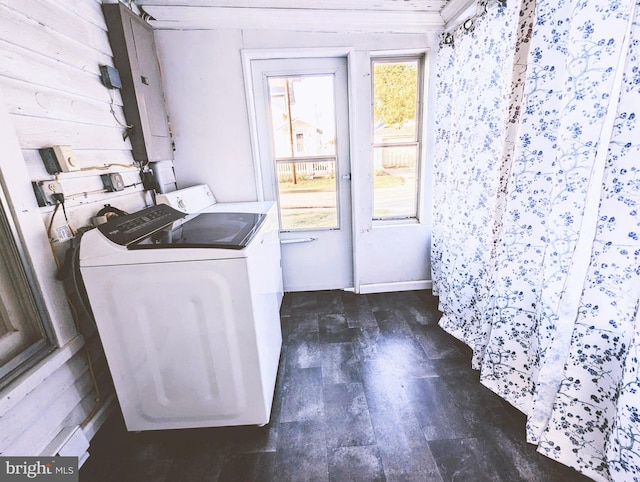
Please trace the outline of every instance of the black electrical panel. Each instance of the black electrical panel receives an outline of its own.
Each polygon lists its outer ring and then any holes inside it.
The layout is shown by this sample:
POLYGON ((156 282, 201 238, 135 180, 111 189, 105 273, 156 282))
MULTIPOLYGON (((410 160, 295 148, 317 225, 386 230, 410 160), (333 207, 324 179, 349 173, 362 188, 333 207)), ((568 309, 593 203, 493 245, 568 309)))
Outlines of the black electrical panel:
POLYGON ((132 153, 135 160, 143 163, 156 161, 173 160, 173 148, 166 110, 158 61, 152 27, 122 2, 101 4, 108 29, 108 36, 113 51, 114 65, 118 72, 122 85, 121 92, 125 117, 128 125, 132 126, 128 132, 132 148, 132 153))

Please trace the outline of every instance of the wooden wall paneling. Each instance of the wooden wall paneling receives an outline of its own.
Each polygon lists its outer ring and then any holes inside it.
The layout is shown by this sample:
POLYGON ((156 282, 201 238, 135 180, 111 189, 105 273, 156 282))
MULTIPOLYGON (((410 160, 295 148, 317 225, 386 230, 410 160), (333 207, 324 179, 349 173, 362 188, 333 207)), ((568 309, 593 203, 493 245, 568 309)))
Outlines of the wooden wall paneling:
POLYGON ((43 84, 50 88, 74 94, 92 99, 104 99, 105 104, 110 101, 108 90, 102 84, 100 80, 99 65, 100 61, 96 59, 87 59, 78 67, 73 67, 68 64, 57 61, 2 40, 0 40, 0 76, 23 81, 29 84, 39 85, 43 84))
MULTIPOLYGON (((90 202, 108 201, 136 191, 141 191, 140 178, 138 170, 128 171, 119 171, 120 174, 126 187, 123 191, 109 192, 104 191, 103 184, 99 174, 86 177, 67 178, 63 175, 59 176, 59 181, 63 188, 65 193, 66 203, 71 207, 81 204, 86 204, 90 202)), ((137 202, 132 204, 138 204, 137 202)))
POLYGON ((83 122, 110 127, 121 127, 118 122, 124 123, 124 115, 122 111, 122 106, 115 103, 115 96, 113 108, 116 117, 110 111, 110 105, 102 100, 96 100, 43 86, 27 85, 23 82, 3 77, 0 80, 0 86, 3 90, 7 98, 7 107, 10 114, 67 121, 83 122))
POLYGON ((71 2, 62 2, 56 1, 55 4, 65 9, 69 12, 96 26, 102 30, 106 31, 106 27, 101 7, 102 5, 102 0, 76 1, 71 2))
MULTIPOLYGON (((110 373, 107 368, 106 361, 99 364, 94 363, 94 368, 100 392, 100 399, 97 412, 93 415, 91 420, 82 428, 85 437, 90 441, 104 422, 107 420, 108 416, 114 409, 118 410, 114 389, 110 373)), ((76 426, 83 421, 87 414, 93 412, 96 406, 95 401, 95 395, 92 391, 77 405, 72 413, 62 422, 61 426, 64 427, 76 426)), ((91 446, 87 451, 91 453, 91 446)), ((48 454, 42 452, 43 457, 48 454)), ((87 459, 79 461, 82 463, 87 459)))
MULTIPOLYGON (((87 167, 94 166, 104 166, 110 164, 121 164, 125 165, 132 164, 133 160, 131 156, 131 151, 127 149, 111 149, 107 150, 87 149, 77 149, 72 147, 77 159, 81 166, 87 167)), ((36 180, 53 179, 53 176, 47 172, 37 149, 24 149, 23 154, 31 179, 36 180)), ((101 174, 112 172, 120 172, 126 169, 121 166, 113 166, 106 170, 95 170, 65 173, 61 175, 66 179, 77 177, 98 176, 101 174)))
MULTIPOLYGON (((66 377, 54 387, 49 387, 49 396, 57 391, 57 396, 41 409, 32 413, 38 416, 32 419, 29 425, 22 424, 23 430, 15 436, 8 452, 17 455, 22 455, 26 453, 32 453, 39 454, 58 433, 63 426, 64 421, 74 409, 89 394, 93 393, 93 385, 85 358, 84 351, 80 351, 70 362, 60 369, 66 377)), ((26 420, 28 415, 24 412, 19 415, 22 420, 26 420)))
POLYGON ((67 64, 74 65, 84 69, 90 65, 86 60, 96 59, 96 66, 93 71, 98 72, 97 64, 111 63, 111 51, 96 50, 89 45, 77 39, 70 38, 57 30, 44 26, 35 20, 27 17, 0 5, 0 37, 5 41, 67 64))
MULTIPOLYGON (((106 367, 106 361, 104 364, 94 365, 96 376, 101 397, 99 404, 99 410, 108 409, 114 410, 114 395, 115 391, 111 379, 110 373, 106 367), (104 406, 111 403, 111 407, 104 406)), ((76 426, 84 420, 85 416, 93 411, 96 405, 95 398, 95 392, 92 391, 83 398, 60 424, 61 427, 71 427, 76 426)), ((89 442, 96 432, 86 427, 82 427, 85 436, 89 442)), ((90 447, 87 451, 91 451, 90 447)), ((42 455, 46 455, 42 451, 42 455)))
MULTIPOLYGON (((90 150, 77 149, 77 155, 79 160, 83 166, 103 166, 114 163, 127 165, 133 163, 130 149, 116 149, 115 147, 107 150, 94 149, 90 150)), ((109 170, 93 171, 87 171, 90 173, 98 174, 107 172, 120 171, 124 168, 120 166, 113 166, 109 170)))
POLYGON ((62 6, 63 3, 69 4, 69 2, 54 2, 47 0, 8 0, 5 4, 11 9, 23 15, 28 18, 33 19, 44 27, 48 28, 60 33, 69 38, 74 39, 98 51, 105 53, 111 52, 105 29, 98 28, 93 24, 78 16, 62 6))
MULTIPOLYGON (((23 382, 12 386, 2 392, 8 395, 0 398, 0 422, 3 421, 4 415, 9 413, 27 399, 32 392, 45 383, 47 379, 57 372, 60 367, 64 365, 78 353, 83 347, 85 342, 83 338, 79 337, 74 333, 70 341, 53 353, 49 359, 38 364, 37 370, 33 373, 24 377, 23 382)), ((0 442, 0 453, 2 450, 2 446, 0 442)))
MULTIPOLYGON (((68 362, 57 369, 23 399, 20 403, 11 405, 1 415, 4 429, 0 435, 0 453, 6 456, 30 454, 38 455, 59 432, 61 427, 79 425, 95 406, 95 394, 93 382, 87 367, 85 350, 79 350, 68 362)), ((86 342, 92 361, 103 405, 109 401, 113 388, 106 362, 97 336, 91 336, 86 342)))
POLYGON ((111 148, 120 149, 131 146, 129 140, 123 140, 123 129, 119 127, 113 127, 99 126, 75 122, 20 116, 12 116, 21 147, 34 149, 54 145, 69 145, 75 149, 107 149, 111 148))
POLYGON ((36 431, 57 422, 47 420, 52 411, 53 406, 57 404, 59 397, 65 393, 69 387, 74 387, 77 379, 81 378, 88 369, 84 356, 84 350, 80 350, 66 363, 60 367, 53 373, 40 385, 27 395, 23 402, 17 405, 9 412, 2 414, 3 424, 3 430, 0 436, 0 451, 3 455, 16 454, 34 454, 34 447, 20 447, 25 443, 24 439, 35 444, 39 441, 29 439, 28 433, 34 431, 34 423, 36 431), (45 420, 41 420, 44 416, 45 420))
MULTIPOLYGON (((21 144, 25 149, 38 149, 58 145, 70 145, 76 155, 79 164, 83 169, 95 166, 104 166, 106 162, 99 162, 91 152, 92 149, 109 150, 114 152, 113 156, 103 156, 110 164, 115 163, 131 165, 133 161, 130 156, 126 158, 122 157, 122 151, 130 150, 130 143, 128 139, 123 139, 125 129, 119 126, 104 126, 87 124, 69 121, 14 115, 12 120, 17 130, 19 130, 18 137, 21 144)), ((99 175, 97 171, 83 171, 99 175)), ((37 171, 44 173, 38 167, 37 171)), ((42 163, 41 158, 37 162, 42 163)), ((121 165, 118 169, 124 169, 121 165)))
MULTIPOLYGON (((128 188, 122 191, 114 192, 91 193, 87 190, 87 197, 81 196, 72 196, 65 205, 70 223, 74 229, 89 225, 91 224, 91 219, 105 204, 109 204, 117 208, 127 212, 135 212, 151 204, 151 200, 150 196, 138 188, 128 188)), ((54 206, 47 206, 41 209, 44 225, 48 226, 52 214, 54 210, 54 206)), ((54 221, 54 228, 65 224, 63 213, 59 210, 54 221)), ((68 186, 64 186, 66 191, 68 186)))

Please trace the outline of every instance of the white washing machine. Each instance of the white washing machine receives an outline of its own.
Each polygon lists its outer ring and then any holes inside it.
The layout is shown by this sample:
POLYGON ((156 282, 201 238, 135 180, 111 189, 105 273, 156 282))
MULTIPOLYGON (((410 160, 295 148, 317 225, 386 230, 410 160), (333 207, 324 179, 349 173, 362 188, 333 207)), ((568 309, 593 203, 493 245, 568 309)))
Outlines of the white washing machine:
POLYGON ((241 425, 263 425, 269 422, 282 341, 279 312, 283 292, 277 219, 274 204, 269 202, 217 203, 205 185, 158 196, 158 205, 114 220, 84 234, 80 248, 80 270, 105 352, 127 428, 131 431, 241 425), (178 210, 163 205, 176 205, 178 210))

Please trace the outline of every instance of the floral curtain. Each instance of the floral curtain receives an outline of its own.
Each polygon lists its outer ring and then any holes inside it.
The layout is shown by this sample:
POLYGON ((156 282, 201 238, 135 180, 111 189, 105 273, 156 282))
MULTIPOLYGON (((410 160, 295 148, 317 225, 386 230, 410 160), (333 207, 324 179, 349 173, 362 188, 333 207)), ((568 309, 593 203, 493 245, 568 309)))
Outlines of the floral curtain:
POLYGON ((456 33, 446 36, 439 52, 438 90, 436 119, 438 132, 434 192, 436 218, 433 227, 432 265, 439 276, 433 276, 434 289, 439 295, 444 314, 440 322, 447 331, 474 348, 475 354, 480 354, 488 335, 483 329, 483 313, 479 306, 487 298, 489 285, 487 281, 495 228, 498 199, 495 194, 500 189, 509 102, 519 7, 513 4, 506 8, 491 8, 483 2, 479 8, 487 13, 475 21, 467 21, 456 33), (493 30, 497 23, 501 28, 493 30), (455 250, 447 248, 455 245, 455 250))
POLYGON ((480 2, 482 11, 471 33, 462 28, 445 37, 438 56, 436 140, 432 265, 434 286, 443 314, 440 326, 470 346, 483 383, 528 415, 527 437, 544 454, 577 469, 596 480, 631 480, 640 473, 640 412, 638 307, 640 303, 640 142, 640 9, 635 0, 525 0, 519 2, 480 2))

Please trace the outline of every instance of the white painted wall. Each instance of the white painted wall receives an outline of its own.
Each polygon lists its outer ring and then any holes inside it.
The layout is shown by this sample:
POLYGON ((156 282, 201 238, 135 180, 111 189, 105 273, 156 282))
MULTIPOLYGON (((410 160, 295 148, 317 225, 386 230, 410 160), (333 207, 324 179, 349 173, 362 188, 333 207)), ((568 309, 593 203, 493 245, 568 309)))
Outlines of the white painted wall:
POLYGON ((176 147, 174 164, 178 188, 200 183, 208 183, 216 197, 221 201, 255 200, 254 173, 242 74, 242 66, 239 52, 243 45, 242 32, 235 30, 217 31, 156 31, 155 35, 171 125, 176 147))
MULTIPOLYGON (((351 115, 353 198, 356 223, 354 229, 356 264, 356 286, 372 285, 370 290, 403 289, 405 281, 418 281, 415 287, 427 287, 430 276, 428 247, 430 243, 430 195, 426 190, 420 211, 422 223, 379 227, 372 225, 369 212, 371 172, 370 80, 369 53, 377 51, 402 51, 424 49, 437 50, 437 33, 361 33, 300 32, 289 30, 250 29, 186 30, 160 30, 155 31, 169 113, 176 142, 175 171, 179 188, 202 182, 208 183, 220 201, 244 201, 257 199, 255 159, 252 150, 249 116, 242 69, 241 50, 346 47, 353 49, 350 77, 354 111, 351 115), (365 183, 358 183, 355 179, 365 179, 365 183)), ((433 147, 428 135, 424 140, 427 161, 433 147)), ((429 168, 427 164, 424 188, 430 187, 429 168)), ((428 116, 427 132, 432 132, 433 122, 428 116)), ((431 96, 427 96, 427 109, 432 112, 431 96)))

